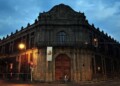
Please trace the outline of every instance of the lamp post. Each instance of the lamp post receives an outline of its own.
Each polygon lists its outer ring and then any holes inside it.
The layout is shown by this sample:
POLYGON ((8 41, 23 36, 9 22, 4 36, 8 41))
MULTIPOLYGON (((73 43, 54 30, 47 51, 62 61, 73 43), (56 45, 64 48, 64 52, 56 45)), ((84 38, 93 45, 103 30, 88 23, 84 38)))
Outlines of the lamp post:
MULTIPOLYGON (((31 81, 32 83, 33 77, 32 78, 33 69, 33 64, 34 66, 33 62, 30 62, 30 71, 31 81)), ((25 51, 26 52, 26 45, 24 43, 20 43, 19 45, 19 49, 22 50, 24 49, 25 51)), ((25 54, 26 54, 26 53, 25 53, 25 54)))
POLYGON ((33 71, 33 65, 34 67, 33 62, 30 62, 30 66, 31 72, 31 83, 33 79, 32 75, 33 71))
MULTIPOLYGON (((20 43, 18 46, 20 50, 25 50, 26 53, 26 45, 24 43, 20 43)), ((19 65, 19 72, 20 74, 20 69, 21 69, 19 65)), ((24 80, 26 78, 24 73, 24 80)), ((25 52, 25 56, 26 58, 26 54, 25 52)), ((19 78, 19 73, 18 76, 19 78)), ((20 62, 20 64, 21 64, 21 63, 20 62)))

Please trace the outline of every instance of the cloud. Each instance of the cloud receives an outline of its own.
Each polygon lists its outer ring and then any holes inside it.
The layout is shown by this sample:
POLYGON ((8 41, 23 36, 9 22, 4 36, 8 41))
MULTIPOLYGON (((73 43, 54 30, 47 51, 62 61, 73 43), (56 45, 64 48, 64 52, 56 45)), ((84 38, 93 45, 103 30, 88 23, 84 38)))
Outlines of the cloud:
POLYGON ((47 11, 51 9, 54 5, 59 5, 57 4, 63 3, 72 7, 71 8, 75 9, 73 10, 84 12, 87 18, 90 23, 90 24, 94 23, 96 27, 100 27, 101 30, 103 30, 109 34, 116 38, 120 41, 119 35, 116 35, 120 33, 119 27, 120 29, 120 1, 118 0, 73 0, 75 1, 71 0, 29 0, 26 2, 23 0, 16 0, 18 1, 12 0, 0 0, 0 15, 1 13, 0 20, 0 36, 2 37, 3 34, 6 35, 16 31, 16 29, 20 29, 22 25, 23 26, 25 27, 29 22, 31 25, 38 16, 40 12, 47 11), (115 32, 117 33, 114 33, 115 32))
POLYGON ((110 6, 107 4, 102 3, 104 2, 99 2, 98 6, 95 11, 97 11, 95 13, 95 17, 99 20, 104 20, 114 16, 116 16, 116 15, 119 11, 120 3, 116 3, 112 5, 114 6, 110 6))
POLYGON ((82 9, 81 10, 83 9, 85 11, 90 10, 94 7, 94 3, 90 2, 87 2, 83 0, 77 0, 76 3, 75 8, 78 10, 82 9))
POLYGON ((32 2, 34 0, 28 0, 31 1, 32 4, 32 7, 30 3, 28 4, 24 3, 23 0, 19 0, 16 4, 16 1, 14 0, 7 1, 5 0, 0 0, 0 15, 1 13, 0 20, 0 37, 4 36, 11 33, 11 32, 15 32, 17 28, 18 29, 20 29, 22 25, 23 26, 25 27, 27 24, 27 23, 31 22, 29 23, 33 23, 34 21, 37 17, 39 13, 38 11, 39 11, 34 2, 32 2))
POLYGON ((93 0, 94 1, 90 1, 86 0, 88 1, 82 0, 77 0, 76 4, 77 4, 75 7, 77 10, 80 9, 84 12, 88 14, 89 16, 94 17, 94 19, 100 20, 104 20, 115 15, 119 12, 120 8, 120 2, 115 2, 111 4, 113 5, 106 3, 108 2, 105 2, 101 0, 97 1, 93 0))

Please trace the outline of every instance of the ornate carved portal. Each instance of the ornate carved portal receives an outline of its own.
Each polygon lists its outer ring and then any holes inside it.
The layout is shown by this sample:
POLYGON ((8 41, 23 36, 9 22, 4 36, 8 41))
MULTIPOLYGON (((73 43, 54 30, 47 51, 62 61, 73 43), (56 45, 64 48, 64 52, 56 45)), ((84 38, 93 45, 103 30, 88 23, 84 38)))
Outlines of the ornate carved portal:
POLYGON ((71 62, 70 58, 66 55, 65 54, 61 54, 57 56, 55 60, 55 80, 60 81, 60 80, 64 80, 64 77, 67 76, 68 80, 70 80, 71 74, 71 62))

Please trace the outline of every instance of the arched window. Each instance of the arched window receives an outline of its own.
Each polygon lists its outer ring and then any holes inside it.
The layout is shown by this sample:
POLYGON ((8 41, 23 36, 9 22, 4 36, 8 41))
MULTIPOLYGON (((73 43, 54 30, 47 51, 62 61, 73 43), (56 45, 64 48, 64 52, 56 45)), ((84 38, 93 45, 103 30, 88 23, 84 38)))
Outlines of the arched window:
POLYGON ((64 44, 67 40, 67 35, 64 31, 60 31, 57 35, 57 42, 61 44, 64 44))

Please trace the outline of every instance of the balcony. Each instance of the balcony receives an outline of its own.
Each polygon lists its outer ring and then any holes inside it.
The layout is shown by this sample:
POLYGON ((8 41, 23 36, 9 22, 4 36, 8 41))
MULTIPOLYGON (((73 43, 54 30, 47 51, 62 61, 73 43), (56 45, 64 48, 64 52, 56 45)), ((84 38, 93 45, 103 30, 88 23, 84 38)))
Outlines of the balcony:
POLYGON ((87 48, 90 47, 88 48, 93 47, 92 45, 86 42, 80 41, 66 41, 62 42, 54 41, 39 41, 37 45, 39 47, 53 46, 54 47, 75 47, 79 48, 77 47, 82 48, 87 48))

